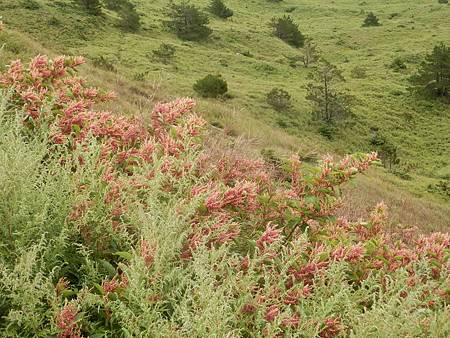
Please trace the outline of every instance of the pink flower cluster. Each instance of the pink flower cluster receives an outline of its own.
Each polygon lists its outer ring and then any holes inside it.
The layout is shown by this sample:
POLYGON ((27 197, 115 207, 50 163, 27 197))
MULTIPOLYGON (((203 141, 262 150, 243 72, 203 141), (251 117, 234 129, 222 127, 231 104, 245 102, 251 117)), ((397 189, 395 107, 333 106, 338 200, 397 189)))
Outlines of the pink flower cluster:
POLYGON ((81 338, 81 331, 77 323, 77 318, 78 311, 77 307, 75 303, 66 303, 66 304, 59 313, 56 322, 57 326, 60 330, 59 337, 62 338, 81 338))

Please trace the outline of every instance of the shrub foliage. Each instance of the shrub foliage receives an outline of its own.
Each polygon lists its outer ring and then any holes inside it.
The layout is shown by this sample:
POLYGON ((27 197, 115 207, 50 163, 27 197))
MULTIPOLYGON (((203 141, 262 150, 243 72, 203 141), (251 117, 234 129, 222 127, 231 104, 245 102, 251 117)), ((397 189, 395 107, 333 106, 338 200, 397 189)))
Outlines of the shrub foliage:
POLYGON ((141 26, 141 23, 139 14, 136 10, 135 5, 127 1, 124 1, 120 7, 117 11, 121 19, 121 20, 120 24, 123 29, 133 32, 135 32, 139 30, 141 26))
POLYGON ((290 45, 297 48, 303 47, 305 39, 303 35, 300 31, 298 26, 289 15, 285 15, 280 18, 273 18, 271 22, 271 26, 273 27, 273 32, 275 36, 276 36, 290 45))
POLYGON ((281 111, 289 109, 292 105, 291 99, 291 95, 285 90, 280 88, 273 88, 267 95, 266 99, 268 104, 269 104, 275 109, 279 111, 281 111))
POLYGON ((226 6, 224 2, 221 0, 211 0, 208 10, 215 15, 221 18, 225 19, 230 17, 234 15, 233 10, 232 10, 226 6))
POLYGON ((362 26, 365 27, 375 26, 379 26, 381 25, 378 18, 373 12, 369 12, 367 16, 364 21, 362 26))
POLYGON ((159 61, 165 64, 168 64, 174 57, 176 50, 176 49, 173 45, 165 43, 162 43, 158 48, 158 49, 152 51, 153 57, 159 61))
POLYGON ((227 93, 228 89, 227 82, 219 75, 214 75, 210 74, 199 80, 193 85, 193 89, 203 97, 216 98, 223 95, 227 93))
POLYGON ((74 0, 79 3, 80 3, 87 12, 93 15, 100 15, 101 13, 101 4, 100 0, 74 0))
POLYGON ((396 233, 383 230, 387 223, 386 206, 378 204, 368 220, 352 222, 335 216, 340 203, 338 187, 370 166, 377 154, 348 156, 337 162, 326 156, 318 167, 304 168, 296 155, 277 166, 208 149, 203 134, 205 122, 193 112, 194 102, 187 98, 156 105, 147 120, 96 110, 96 104, 112 99, 112 95, 88 86, 74 71, 83 59, 61 57, 51 60, 39 55, 27 66, 16 60, 0 78, 0 248, 0 336, 5 337, 68 337, 95 336, 128 337, 291 336, 322 337, 345 336, 445 336, 448 319, 448 277, 449 235, 441 233, 418 235, 417 231, 396 233))

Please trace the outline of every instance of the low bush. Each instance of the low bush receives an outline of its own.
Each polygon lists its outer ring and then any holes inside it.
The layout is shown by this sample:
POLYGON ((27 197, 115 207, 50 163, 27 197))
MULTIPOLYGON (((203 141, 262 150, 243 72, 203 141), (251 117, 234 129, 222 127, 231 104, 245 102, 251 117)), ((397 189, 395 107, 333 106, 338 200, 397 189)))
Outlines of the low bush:
POLYGON ((364 27, 379 26, 381 25, 378 18, 373 12, 369 12, 367 16, 364 21, 362 26, 364 27))
POLYGON ((79 3, 83 8, 86 12, 92 15, 100 15, 101 13, 102 4, 101 4, 100 0, 74 0, 74 1, 79 3))
POLYGON ((116 64, 115 66, 116 62, 114 60, 109 57, 101 55, 100 56, 92 58, 92 61, 95 66, 103 69, 108 71, 115 72, 117 71, 116 64))
POLYGON ((407 66, 403 59, 399 57, 395 58, 389 66, 389 67, 395 71, 399 71, 407 69, 407 66))
POLYGON ((270 25, 273 29, 273 34, 288 44, 296 48, 303 47, 305 41, 305 37, 303 35, 300 31, 298 26, 293 20, 290 16, 285 15, 280 18, 273 18, 270 25))
POLYGON ((225 19, 230 17, 234 15, 233 10, 232 10, 226 6, 222 0, 211 0, 210 4, 208 8, 210 12, 219 17, 225 19))
POLYGON ((287 110, 292 107, 291 96, 288 92, 283 89, 279 88, 274 88, 267 94, 266 99, 267 103, 273 107, 275 109, 279 111, 287 110))
POLYGON ((39 3, 35 0, 21 0, 21 4, 23 8, 31 10, 36 10, 40 8, 41 7, 39 3))
POLYGON ((171 62, 175 54, 176 50, 174 46, 170 44, 162 43, 161 44, 156 50, 152 51, 153 57, 157 60, 165 64, 167 64, 171 62))
POLYGON ((199 80, 194 84, 193 89, 199 94, 204 97, 211 98, 216 98, 222 96, 226 94, 228 90, 228 86, 226 81, 219 75, 212 75, 210 74, 199 80))

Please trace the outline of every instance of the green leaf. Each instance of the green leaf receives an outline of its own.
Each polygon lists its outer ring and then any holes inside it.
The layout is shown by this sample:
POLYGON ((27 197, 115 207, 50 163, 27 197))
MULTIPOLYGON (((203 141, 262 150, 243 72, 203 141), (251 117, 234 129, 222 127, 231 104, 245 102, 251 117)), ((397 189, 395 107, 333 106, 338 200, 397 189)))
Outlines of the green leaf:
POLYGON ((307 196, 306 195, 305 200, 306 203, 316 205, 317 201, 318 203, 318 198, 314 196, 307 196))
POLYGON ((62 291, 61 295, 63 299, 66 298, 68 298, 77 294, 77 292, 72 290, 65 290, 63 291, 62 291))
POLYGON ((105 338, 106 336, 106 334, 104 333, 95 333, 89 336, 91 338, 105 338))
POLYGON ((75 124, 73 124, 72 127, 72 131, 77 135, 79 135, 81 131, 81 127, 79 125, 75 124))
POLYGON ((105 269, 109 276, 110 277, 112 278, 113 277, 117 274, 116 270, 112 264, 105 260, 100 260, 100 262, 101 266, 105 269))
POLYGON ((96 290, 97 290, 100 295, 104 295, 104 291, 102 287, 98 283, 94 283, 94 286, 96 290))
POLYGON ((119 256, 121 258, 126 259, 124 260, 130 261, 133 257, 133 255, 131 253, 122 251, 118 251, 120 252, 115 252, 114 255, 119 256))
POLYGON ((117 300, 118 298, 117 294, 115 293, 109 293, 108 296, 109 299, 113 301, 117 300))

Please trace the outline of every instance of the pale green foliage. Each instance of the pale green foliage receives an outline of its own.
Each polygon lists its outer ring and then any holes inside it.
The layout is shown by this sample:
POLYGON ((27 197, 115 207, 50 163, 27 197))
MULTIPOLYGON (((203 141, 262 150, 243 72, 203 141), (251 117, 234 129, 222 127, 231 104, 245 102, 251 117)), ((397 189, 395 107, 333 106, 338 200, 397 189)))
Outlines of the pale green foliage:
POLYGON ((41 336, 47 335, 51 332, 49 328, 54 316, 52 306, 56 311, 57 305, 57 301, 51 280, 52 274, 45 271, 45 265, 42 259, 46 243, 42 241, 30 247, 24 247, 17 251, 17 258, 12 262, 5 262, 2 256, 0 262, 0 314, 2 318, 8 325, 0 330, 2 337, 15 337, 19 336, 23 337, 27 336, 31 337, 36 335, 41 336), (4 312, 7 308, 9 312, 4 312))

